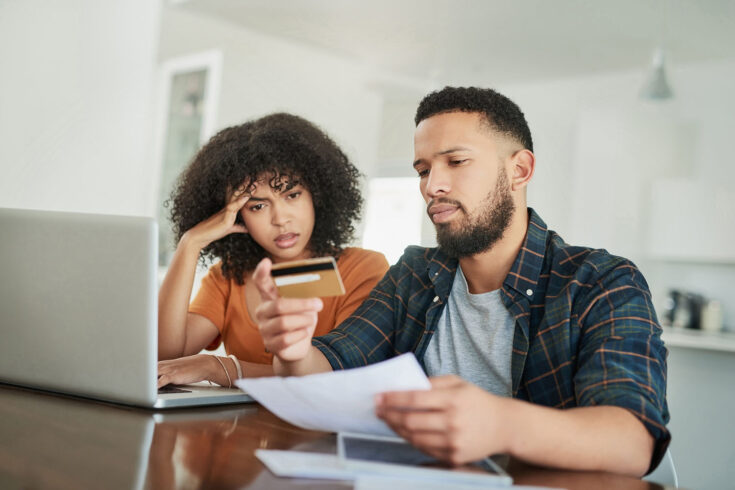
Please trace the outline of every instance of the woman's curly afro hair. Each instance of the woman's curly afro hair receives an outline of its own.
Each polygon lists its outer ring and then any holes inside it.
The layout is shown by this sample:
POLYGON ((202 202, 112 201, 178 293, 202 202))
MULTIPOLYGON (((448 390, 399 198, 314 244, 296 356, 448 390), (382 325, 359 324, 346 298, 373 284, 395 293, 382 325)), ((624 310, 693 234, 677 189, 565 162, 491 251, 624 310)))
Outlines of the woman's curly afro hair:
MULTIPOLYGON (((311 193, 315 212, 315 224, 308 247, 314 256, 339 255, 343 245, 353 238, 355 220, 359 219, 363 201, 359 189, 360 173, 336 144, 319 128, 301 117, 284 113, 278 113, 221 130, 205 144, 179 178, 167 204, 171 206, 170 215, 177 242, 187 230, 223 209, 232 190, 242 188, 250 189, 256 181, 267 178, 273 190, 284 191, 300 183, 311 193)), ((200 252, 202 260, 220 258, 224 276, 242 285, 246 273, 252 270, 267 252, 247 234, 234 233, 211 243, 200 252)))

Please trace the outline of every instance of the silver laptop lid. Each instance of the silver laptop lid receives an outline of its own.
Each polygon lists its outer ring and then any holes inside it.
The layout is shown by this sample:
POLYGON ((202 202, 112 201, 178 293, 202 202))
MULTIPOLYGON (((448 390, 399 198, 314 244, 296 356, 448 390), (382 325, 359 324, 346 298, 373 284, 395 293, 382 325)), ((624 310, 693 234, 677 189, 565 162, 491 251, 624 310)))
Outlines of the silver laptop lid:
POLYGON ((151 218, 8 209, 0 209, 0 332, 0 381, 89 397, 152 407, 156 399, 157 323, 157 224, 151 218))

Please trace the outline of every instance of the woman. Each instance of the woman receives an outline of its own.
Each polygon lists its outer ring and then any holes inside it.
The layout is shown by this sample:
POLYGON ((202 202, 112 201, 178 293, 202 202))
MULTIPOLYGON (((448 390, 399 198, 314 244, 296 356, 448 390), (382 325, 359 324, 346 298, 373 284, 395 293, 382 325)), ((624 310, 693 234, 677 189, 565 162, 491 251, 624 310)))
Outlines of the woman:
POLYGON ((222 130, 203 147, 182 175, 171 197, 171 216, 178 244, 168 271, 159 292, 159 387, 170 383, 183 384, 207 380, 229 387, 236 378, 272 375, 272 355, 264 348, 253 313, 260 302, 260 296, 249 278, 258 262, 268 256, 274 263, 330 255, 336 258, 346 291, 344 296, 323 299, 324 306, 319 315, 315 335, 325 334, 350 315, 389 268, 385 257, 379 253, 357 248, 342 248, 354 233, 353 223, 359 216, 362 200, 358 186, 359 173, 335 143, 315 125, 295 115, 278 113, 222 130), (189 305, 197 263, 200 258, 218 258, 219 262, 210 268, 193 302, 189 305), (222 341, 229 357, 198 354, 203 348, 216 348, 222 341))

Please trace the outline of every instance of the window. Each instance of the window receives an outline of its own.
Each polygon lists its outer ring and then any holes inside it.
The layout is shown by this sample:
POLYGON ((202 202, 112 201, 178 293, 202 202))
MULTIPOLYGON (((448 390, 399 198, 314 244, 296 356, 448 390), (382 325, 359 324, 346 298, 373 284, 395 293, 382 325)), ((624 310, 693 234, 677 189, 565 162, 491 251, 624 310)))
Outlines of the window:
POLYGON ((369 181, 365 221, 365 230, 363 236, 363 247, 379 251, 383 253, 391 264, 397 262, 407 245, 419 245, 422 240, 422 225, 425 205, 419 190, 419 183, 417 177, 375 178, 369 181))

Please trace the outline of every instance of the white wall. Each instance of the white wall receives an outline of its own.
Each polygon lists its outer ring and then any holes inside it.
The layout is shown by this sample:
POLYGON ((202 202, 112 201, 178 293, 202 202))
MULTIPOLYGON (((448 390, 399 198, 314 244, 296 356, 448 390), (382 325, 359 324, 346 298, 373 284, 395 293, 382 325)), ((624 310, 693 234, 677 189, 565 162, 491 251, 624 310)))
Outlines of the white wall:
POLYGON ((295 113, 316 123, 338 143, 363 173, 370 173, 376 160, 381 103, 380 95, 367 87, 366 81, 369 74, 363 66, 351 60, 285 40, 256 33, 229 23, 173 8, 164 10, 159 58, 163 60, 211 49, 220 49, 223 54, 221 90, 216 130, 273 112, 284 111, 295 113))
POLYGON ((151 116, 150 111, 159 24, 159 2, 144 0, 120 2, 100 2, 92 0, 73 0, 58 2, 9 0, 0 3, 0 59, 3 65, 0 86, 0 206, 43 209, 143 215, 154 213, 154 201, 145 184, 153 175, 150 156, 151 116))
POLYGON ((735 133, 735 98, 731 91, 735 78, 735 59, 674 67, 670 72, 670 81, 676 96, 672 101, 660 104, 639 100, 638 93, 645 77, 644 71, 503 87, 502 91, 515 100, 526 113, 534 136, 538 160, 537 173, 529 191, 529 203, 540 211, 549 226, 558 231, 570 243, 600 247, 634 260, 643 271, 650 285, 659 310, 669 287, 678 287, 697 291, 722 302, 725 307, 725 324, 735 330, 735 293, 730 286, 735 280, 735 254, 714 256, 706 242, 710 237, 735 236, 735 220, 723 221, 719 213, 705 207, 691 194, 669 197, 694 209, 697 220, 686 220, 680 213, 651 213, 651 209, 665 207, 651 201, 652 190, 660 183, 678 179, 688 182, 699 191, 729 193, 735 191, 735 167, 730 156, 731 135, 735 133), (678 239, 681 258, 673 261, 659 253, 659 247, 651 246, 663 232, 672 240, 678 239), (694 229, 711 230, 711 234, 691 237, 694 229))
MULTIPOLYGON (((536 145, 536 152, 539 158, 538 173, 530 190, 529 199, 533 205, 551 208, 556 226, 572 241, 594 241, 596 235, 607 239, 603 245, 614 248, 627 246, 631 234, 620 236, 610 245, 610 225, 618 232, 626 223, 604 221, 591 232, 588 217, 594 211, 611 211, 621 203, 610 205, 598 198, 612 182, 643 185, 660 178, 681 177, 704 180, 710 184, 726 186, 735 183, 735 166, 728 163, 729 136, 735 132, 735 100, 730 91, 735 78, 735 60, 677 66, 669 72, 676 98, 663 104, 643 101, 637 97, 645 75, 643 67, 640 71, 500 87, 526 111, 536 145), (573 197, 560 199, 556 188, 569 188, 571 183, 573 197)), ((645 211, 646 203, 641 203, 640 211, 645 211)))

